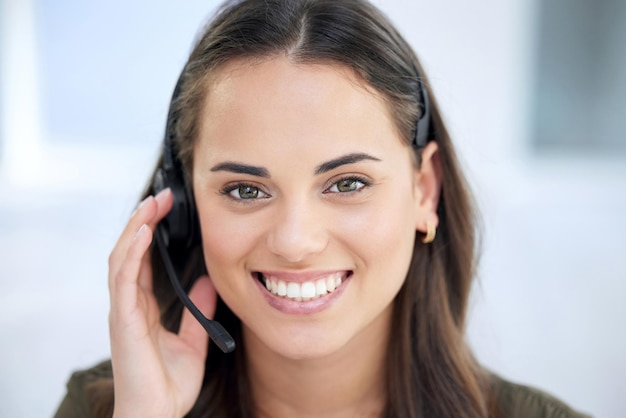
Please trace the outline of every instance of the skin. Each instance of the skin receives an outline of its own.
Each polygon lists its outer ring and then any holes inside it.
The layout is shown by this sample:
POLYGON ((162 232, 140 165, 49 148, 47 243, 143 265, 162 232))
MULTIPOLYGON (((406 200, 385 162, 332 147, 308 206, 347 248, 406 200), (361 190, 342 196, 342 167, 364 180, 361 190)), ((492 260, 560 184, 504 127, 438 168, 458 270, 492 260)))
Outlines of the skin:
MULTIPOLYGON (((211 278, 201 278, 191 291, 191 298, 208 317, 214 313, 216 292, 242 321, 246 356, 253 394, 259 416, 343 417, 379 415, 385 403, 384 364, 393 300, 404 281, 412 255, 416 230, 426 232, 426 222, 437 224, 436 208, 442 179, 435 142, 423 149, 421 169, 416 169, 411 148, 403 143, 395 128, 385 102, 348 69, 333 65, 293 64, 286 56, 257 61, 231 62, 212 76, 194 151, 192 181, 201 227, 205 260, 211 278), (258 273, 296 281, 336 272, 346 279, 335 293, 313 302, 286 302, 271 294, 259 283, 258 273), (347 155, 358 157, 341 161, 347 155)), ((159 325, 146 252, 156 223, 171 209, 172 197, 168 191, 148 200, 134 213, 110 258, 112 356, 116 391, 115 416, 182 416, 192 407, 200 388, 208 336, 187 312, 178 335, 169 334, 159 325)))
MULTIPOLYGON (((142 202, 132 216, 109 257, 109 281, 110 303, 109 323, 115 396, 114 417, 181 417, 191 409, 199 393, 209 336, 186 309, 178 335, 169 332, 160 325, 159 310, 152 289, 152 275, 148 250, 156 225, 171 209, 173 201, 171 192, 168 188, 154 197, 149 197, 142 202)), ((200 277, 191 291, 190 296, 202 312, 209 317, 213 316, 216 303, 215 291, 208 277, 200 277)))

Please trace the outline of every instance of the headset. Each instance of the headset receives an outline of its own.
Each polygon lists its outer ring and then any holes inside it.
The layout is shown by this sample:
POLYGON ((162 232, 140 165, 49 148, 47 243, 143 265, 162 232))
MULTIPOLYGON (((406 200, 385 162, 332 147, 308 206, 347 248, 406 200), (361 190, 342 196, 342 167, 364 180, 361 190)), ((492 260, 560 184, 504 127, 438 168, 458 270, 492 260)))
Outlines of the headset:
POLYGON ((172 96, 169 108, 163 144, 163 149, 161 165, 157 170, 154 177, 152 187, 154 194, 169 187, 173 194, 173 207, 163 220, 158 224, 155 233, 155 240, 168 276, 175 292, 183 304, 203 327, 217 346, 225 353, 232 352, 235 348, 235 342, 232 336, 219 323, 204 316, 190 299, 182 287, 179 280, 170 255, 170 250, 183 251, 188 250, 199 244, 200 240, 199 224, 191 187, 185 174, 181 162, 177 156, 174 142, 177 117, 174 105, 179 96, 183 80, 184 70, 178 80, 172 96))
MULTIPOLYGON (((176 273, 170 252, 174 250, 179 251, 189 250, 200 243, 200 229, 191 187, 177 154, 175 139, 175 133, 178 116, 174 110, 183 82, 184 68, 176 84, 169 107, 163 145, 162 162, 154 177, 152 187, 154 194, 169 187, 173 193, 174 202, 171 210, 162 221, 158 224, 155 235, 156 243, 172 286, 177 295, 183 304, 202 325, 216 345, 225 353, 232 352, 235 348, 235 342, 232 336, 218 322, 205 317, 190 299, 181 285, 176 273)), ((418 70, 414 67, 418 82, 418 89, 422 106, 422 113, 416 127, 412 146, 419 150, 426 145, 430 138, 430 103, 427 91, 418 70)))

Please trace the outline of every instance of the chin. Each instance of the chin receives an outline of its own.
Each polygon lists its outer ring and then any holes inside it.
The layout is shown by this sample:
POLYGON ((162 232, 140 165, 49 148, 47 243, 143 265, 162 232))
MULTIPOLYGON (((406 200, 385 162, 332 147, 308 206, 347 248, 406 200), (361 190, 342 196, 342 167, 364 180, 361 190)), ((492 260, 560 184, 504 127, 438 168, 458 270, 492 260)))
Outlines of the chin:
POLYGON ((302 361, 320 359, 331 356, 339 351, 348 344, 348 339, 338 334, 335 326, 331 332, 326 329, 322 329, 300 325, 289 329, 274 329, 270 330, 266 329, 256 332, 253 331, 249 334, 254 334, 247 338, 246 347, 251 348, 260 343, 266 349, 281 357, 295 361, 302 361))

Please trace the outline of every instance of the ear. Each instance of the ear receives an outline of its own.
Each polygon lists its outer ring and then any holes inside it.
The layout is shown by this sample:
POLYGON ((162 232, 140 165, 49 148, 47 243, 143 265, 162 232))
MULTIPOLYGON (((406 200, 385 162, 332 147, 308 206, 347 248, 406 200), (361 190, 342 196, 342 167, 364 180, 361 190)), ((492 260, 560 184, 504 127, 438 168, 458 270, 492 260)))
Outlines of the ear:
POLYGON ((421 152, 421 167, 416 171, 415 184, 416 222, 415 224, 416 230, 427 233, 427 223, 431 223, 436 228, 439 221, 437 211, 442 185, 442 171, 437 142, 431 141, 425 146, 421 152))

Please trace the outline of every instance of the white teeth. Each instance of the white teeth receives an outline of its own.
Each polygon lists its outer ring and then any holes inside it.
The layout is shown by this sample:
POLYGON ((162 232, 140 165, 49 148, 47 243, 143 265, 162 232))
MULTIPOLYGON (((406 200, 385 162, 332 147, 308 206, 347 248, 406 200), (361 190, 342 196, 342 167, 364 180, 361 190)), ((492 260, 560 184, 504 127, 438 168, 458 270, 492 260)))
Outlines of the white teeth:
POLYGON ((287 294, 287 286, 285 282, 283 281, 278 281, 277 290, 277 294, 280 296, 286 296, 287 294))
POLYGON ((301 288, 300 284, 292 282, 287 283, 287 297, 290 298, 295 298, 293 299, 301 298, 301 288))
POLYGON ((316 294, 316 287, 314 283, 312 282, 306 282, 301 284, 301 296, 304 298, 313 298, 316 294))
POLYGON ((336 288, 340 286, 342 282, 342 273, 335 273, 314 281, 308 281, 303 283, 291 282, 287 282, 280 280, 273 276, 263 276, 266 288, 273 294, 279 296, 288 298, 297 301, 307 301, 321 297, 333 292, 336 288))
POLYGON ((336 282, 335 281, 334 277, 330 276, 332 277, 327 277, 325 281, 327 282, 325 284, 328 292, 333 292, 336 286, 335 285, 336 282))
POLYGON ((316 294, 322 296, 320 295, 325 295, 327 292, 326 282, 325 279, 320 279, 316 281, 316 294))

